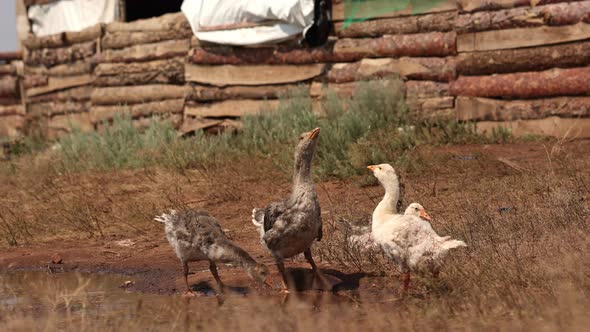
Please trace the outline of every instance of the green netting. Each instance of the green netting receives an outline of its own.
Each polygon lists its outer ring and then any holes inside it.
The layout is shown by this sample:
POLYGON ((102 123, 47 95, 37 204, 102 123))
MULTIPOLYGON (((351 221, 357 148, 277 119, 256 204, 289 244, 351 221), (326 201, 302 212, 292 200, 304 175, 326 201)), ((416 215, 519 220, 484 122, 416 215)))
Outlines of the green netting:
POLYGON ((345 19, 344 28, 355 22, 360 22, 382 15, 389 13, 406 9, 411 9, 413 14, 420 13, 434 7, 447 0, 344 0, 343 2, 345 19))

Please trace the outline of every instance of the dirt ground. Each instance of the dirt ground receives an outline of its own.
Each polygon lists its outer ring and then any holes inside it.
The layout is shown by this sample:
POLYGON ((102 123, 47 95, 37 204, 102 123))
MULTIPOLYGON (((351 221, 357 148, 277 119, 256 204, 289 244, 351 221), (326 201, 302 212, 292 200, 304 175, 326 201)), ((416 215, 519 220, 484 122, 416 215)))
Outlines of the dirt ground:
MULTIPOLYGON (((218 218, 229 236, 257 259, 270 265, 276 283, 278 276, 268 253, 260 246, 258 235, 250 221, 250 213, 253 207, 259 207, 289 192, 289 171, 251 165, 231 165, 215 170, 190 170, 184 175, 162 170, 139 170, 65 176, 55 179, 52 185, 56 187, 38 200, 46 204, 37 208, 48 213, 48 222, 57 220, 50 210, 55 208, 54 190, 67 199, 68 195, 79 192, 103 213, 104 220, 111 220, 112 225, 107 222, 102 236, 91 236, 67 226, 57 224, 54 228, 40 227, 38 232, 46 232, 45 236, 34 236, 20 245, 0 247, 0 271, 24 270, 71 271, 124 274, 134 281, 133 289, 137 291, 164 294, 180 293, 183 287, 180 265, 165 237, 160 224, 149 220, 150 215, 179 203, 187 206, 205 208, 218 218), (133 213, 129 209, 133 209, 134 222, 121 226, 119 222, 133 213), (61 264, 50 263, 56 253, 64 260, 61 264)), ((586 164, 590 163, 590 140, 580 140, 558 145, 553 142, 538 142, 498 145, 447 146, 415 150, 416 159, 422 160, 404 167, 401 171, 406 188, 405 206, 413 201, 420 201, 435 219, 447 216, 447 199, 459 200, 470 196, 470 184, 492 179, 504 178, 509 182, 513 174, 551 169, 553 162, 551 149, 560 148, 559 155, 565 153, 586 164)), ((370 214, 382 195, 382 188, 375 184, 365 185, 369 175, 343 180, 334 180, 316 183, 325 224, 335 222, 335 215, 345 210, 352 210, 353 214, 366 217, 370 214)), ((321 267, 345 282, 363 290, 370 290, 385 277, 359 274, 357 270, 320 261, 321 267)), ((221 266, 220 277, 230 286, 254 287, 243 271, 233 267, 221 266)), ((191 263, 190 283, 198 287, 204 282, 215 285, 206 262, 191 263)), ((6 198, 22 189, 23 183, 5 178, 3 188, 0 192, 6 198)), ((500 195, 490 197, 489 205, 481 208, 495 209, 511 204, 500 195)), ((286 262, 287 267, 308 268, 302 256, 286 262)), ((301 270, 291 269, 295 275, 301 270)), ((389 287, 398 287, 394 281, 389 287)))

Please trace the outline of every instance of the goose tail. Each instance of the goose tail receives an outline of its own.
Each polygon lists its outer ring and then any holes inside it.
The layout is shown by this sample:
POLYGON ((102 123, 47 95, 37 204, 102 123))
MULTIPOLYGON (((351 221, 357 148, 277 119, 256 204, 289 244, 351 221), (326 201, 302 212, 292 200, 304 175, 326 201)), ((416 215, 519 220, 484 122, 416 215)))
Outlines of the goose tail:
POLYGON ((258 231, 262 240, 264 233, 264 209, 254 208, 252 211, 252 223, 254 224, 258 231))
POLYGON ((467 247, 467 244, 464 242, 460 240, 448 240, 444 242, 442 246, 445 251, 447 251, 451 249, 462 247, 467 247))
POLYGON ((165 224, 172 224, 174 219, 176 216, 176 210, 170 210, 170 212, 168 213, 164 213, 155 217, 154 216, 154 220, 165 224))

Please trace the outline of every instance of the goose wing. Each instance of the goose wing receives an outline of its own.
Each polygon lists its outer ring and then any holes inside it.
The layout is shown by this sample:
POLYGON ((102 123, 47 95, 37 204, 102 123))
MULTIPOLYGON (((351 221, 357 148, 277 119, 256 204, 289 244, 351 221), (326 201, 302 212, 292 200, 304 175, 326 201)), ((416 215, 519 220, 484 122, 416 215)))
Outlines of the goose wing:
POLYGON ((409 249, 408 247, 409 264, 415 266, 422 263, 427 262, 433 263, 438 261, 446 255, 450 249, 467 245, 462 241, 454 240, 447 236, 443 237, 439 236, 433 228, 430 223, 418 217, 412 216, 407 216, 413 218, 409 231, 409 249))
POLYGON ((270 204, 264 209, 263 224, 265 233, 272 229, 277 220, 281 218, 285 213, 287 209, 286 201, 282 200, 284 201, 274 202, 270 204))

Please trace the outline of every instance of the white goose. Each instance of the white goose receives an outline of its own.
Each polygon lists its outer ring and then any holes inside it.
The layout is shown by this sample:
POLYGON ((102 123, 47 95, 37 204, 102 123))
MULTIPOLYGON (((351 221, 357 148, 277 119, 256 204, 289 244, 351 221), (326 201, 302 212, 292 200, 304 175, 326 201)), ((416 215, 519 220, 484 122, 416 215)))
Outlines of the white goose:
POLYGON ((403 275, 403 292, 407 292, 410 281, 410 272, 426 268, 436 275, 443 259, 450 249, 467 246, 463 241, 450 239, 448 236, 442 237, 437 234, 427 220, 431 219, 422 206, 417 203, 410 204, 403 215, 397 213, 397 204, 399 197, 399 180, 392 166, 388 164, 367 166, 383 186, 385 190, 385 195, 373 212, 371 230, 373 240, 380 245, 388 257, 398 264, 399 268, 403 275))

